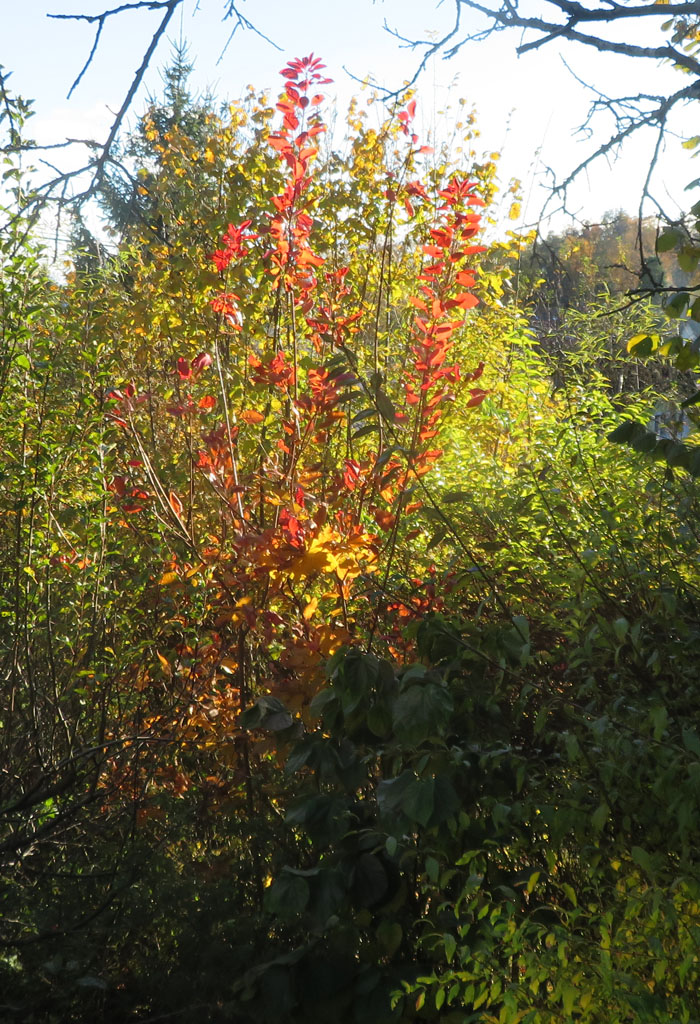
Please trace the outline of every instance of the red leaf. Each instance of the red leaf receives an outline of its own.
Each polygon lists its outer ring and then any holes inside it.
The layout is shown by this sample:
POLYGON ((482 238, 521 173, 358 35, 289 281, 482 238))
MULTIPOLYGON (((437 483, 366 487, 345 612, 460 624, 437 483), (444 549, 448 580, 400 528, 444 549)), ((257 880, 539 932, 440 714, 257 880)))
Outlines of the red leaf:
POLYGON ((303 529, 297 518, 290 513, 288 509, 283 509, 280 514, 280 524, 287 540, 295 547, 303 547, 303 529))
POLYGON ((198 354, 192 362, 192 370, 195 372, 199 372, 205 368, 211 366, 213 361, 211 355, 203 352, 198 354))
POLYGON ((345 469, 343 475, 344 482, 348 490, 353 491, 357 486, 361 476, 361 467, 359 463, 351 459, 345 459, 345 469))
POLYGON ((122 476, 114 476, 111 483, 108 485, 107 489, 121 497, 125 496, 126 488, 126 479, 122 476))
POLYGON ((231 261, 233 254, 223 249, 219 249, 214 251, 210 256, 210 259, 215 263, 216 269, 220 272, 224 271, 228 266, 231 261))
POLYGON ((473 408, 479 406, 490 392, 479 388, 470 389, 471 397, 467 403, 465 408, 473 408))

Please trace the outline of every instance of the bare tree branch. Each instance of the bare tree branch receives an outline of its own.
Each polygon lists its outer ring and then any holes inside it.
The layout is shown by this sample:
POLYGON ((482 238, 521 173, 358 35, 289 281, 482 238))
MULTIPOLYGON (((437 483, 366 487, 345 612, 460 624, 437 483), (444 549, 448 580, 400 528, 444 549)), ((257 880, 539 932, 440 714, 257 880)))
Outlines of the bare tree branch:
MULTIPOLYGON (((684 100, 700 98, 700 81, 667 97, 659 106, 652 110, 640 115, 637 119, 631 119, 629 123, 612 136, 572 170, 563 181, 554 188, 555 193, 564 193, 578 176, 594 162, 618 146, 633 133, 644 127, 658 125, 663 129, 671 109, 684 100)), ((614 110, 613 105, 619 101, 610 99, 606 104, 609 109, 614 110)), ((642 94, 638 97, 632 97, 627 99, 641 98, 642 94)))
POLYGON ((156 48, 175 12, 182 0, 168 0, 165 4, 165 14, 154 34, 113 124, 106 142, 96 162, 94 176, 88 192, 93 193, 101 184, 104 174, 105 167, 123 121, 140 86, 156 48))
MULTIPOLYGON (((592 120, 602 113, 613 117, 613 127, 607 138, 561 180, 549 167, 549 195, 539 219, 561 211, 577 219, 568 208, 568 188, 595 162, 623 146, 634 134, 649 128, 655 133, 639 201, 640 287, 628 291, 629 305, 653 294, 697 292, 700 284, 679 287, 656 285, 651 272, 651 262, 642 245, 642 228, 645 204, 652 202, 663 220, 687 235, 691 264, 694 250, 700 248, 700 238, 690 233, 685 216, 670 218, 652 194, 652 180, 665 140, 670 136, 669 115, 683 104, 700 99, 700 0, 674 0, 652 3, 622 3, 617 0, 591 0, 587 7, 577 0, 545 0, 528 15, 519 0, 455 0, 455 17, 451 27, 439 40, 408 39, 395 30, 384 27, 406 47, 425 50, 411 84, 418 78, 431 56, 441 53, 446 60, 452 58, 467 44, 486 40, 495 33, 514 28, 521 35, 515 50, 519 56, 553 43, 578 43, 601 53, 671 64, 686 75, 685 86, 665 95, 641 91, 634 95, 608 96, 574 74, 576 81, 596 96, 579 131, 591 139, 593 135, 592 120), (634 39, 630 30, 642 24, 656 26, 668 35, 652 46, 634 39), (467 34, 460 34, 460 13, 473 12, 484 19, 467 34)), ((700 185, 700 177, 692 185, 700 185)))
POLYGON ((422 58, 416 71, 408 83, 399 90, 392 91, 384 90, 388 97, 397 98, 406 89, 414 85, 426 67, 431 57, 443 50, 447 45, 457 34, 460 28, 461 8, 462 0, 454 0, 455 12, 455 19, 452 27, 448 33, 436 42, 424 41, 413 41, 400 34, 397 30, 390 28, 385 19, 384 26, 385 30, 400 41, 403 45, 413 49, 420 47, 426 47, 426 51, 422 58))
MULTIPOLYGON (((136 0, 136 2, 124 4, 116 8, 95 15, 77 14, 47 14, 48 18, 59 20, 69 20, 84 21, 90 23, 96 23, 97 27, 95 36, 91 50, 82 68, 73 83, 67 95, 69 99, 90 66, 96 53, 103 28, 106 21, 109 17, 131 10, 138 10, 142 9, 153 10, 169 7, 169 0, 136 0)), ((177 0, 178 4, 182 0, 177 0)))
POLYGON ((236 33, 239 28, 253 32, 280 52, 282 52, 282 48, 269 37, 260 30, 248 19, 239 11, 237 4, 234 0, 227 0, 227 9, 223 21, 235 17, 236 21, 232 30, 217 61, 217 65, 220 63, 236 33))
MULTIPOLYGON (((491 24, 485 31, 490 32, 512 28, 541 33, 536 39, 520 44, 515 51, 520 54, 536 49, 556 38, 562 38, 593 47, 598 51, 609 52, 627 56, 661 60, 667 59, 695 74, 700 75, 700 62, 684 50, 669 43, 662 46, 641 46, 633 43, 619 42, 603 35, 578 31, 577 25, 601 21, 605 25, 634 21, 639 18, 657 17, 667 21, 686 15, 700 17, 700 4, 697 0, 693 2, 624 7, 616 5, 608 11, 597 8, 589 9, 569 0, 546 0, 551 5, 568 19, 561 24, 534 16, 524 16, 519 13, 517 1, 505 0, 501 6, 489 6, 477 0, 458 0, 459 4, 485 16, 491 24)), ((446 56, 452 57, 467 40, 464 40, 447 50, 446 56)), ((454 33, 450 32, 441 42, 440 48, 444 49, 454 33)))
MULTIPOLYGON (((77 169, 66 172, 54 167, 57 176, 33 189, 22 209, 0 227, 1 232, 30 209, 39 210, 50 200, 58 201, 59 206, 77 206, 94 197, 103 183, 107 165, 118 164, 113 153, 118 136, 157 49, 176 11, 184 0, 132 0, 96 14, 47 14, 49 18, 64 21, 81 21, 95 26, 95 36, 87 57, 68 93, 69 99, 94 61, 102 36, 103 29, 109 19, 127 13, 145 11, 161 11, 163 15, 144 52, 139 66, 111 126, 107 139, 103 142, 87 139, 67 139, 62 142, 45 145, 23 140, 16 126, 14 113, 9 104, 4 78, 0 72, 0 89, 5 107, 4 116, 9 125, 9 144, 1 148, 6 152, 35 152, 65 148, 75 144, 83 145, 94 151, 94 156, 77 169), (88 186, 67 197, 66 188, 69 183, 79 181, 90 175, 88 186)), ((277 49, 281 49, 276 43, 256 27, 240 10, 240 0, 221 0, 224 21, 235 17, 235 24, 225 47, 224 52, 238 29, 252 31, 277 49)))

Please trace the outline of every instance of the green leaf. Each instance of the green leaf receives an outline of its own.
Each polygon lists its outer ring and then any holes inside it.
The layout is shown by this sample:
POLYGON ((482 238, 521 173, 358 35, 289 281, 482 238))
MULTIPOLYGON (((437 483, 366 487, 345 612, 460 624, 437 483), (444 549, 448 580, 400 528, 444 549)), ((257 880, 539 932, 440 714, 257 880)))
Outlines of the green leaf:
POLYGON ((591 817, 591 822, 593 829, 597 832, 601 832, 610 814, 610 809, 605 801, 602 801, 591 817))
POLYGON ((293 718, 279 699, 271 696, 262 696, 256 702, 241 715, 239 721, 242 728, 247 729, 264 728, 273 731, 280 731, 290 727, 293 723, 293 718))
POLYGON ((358 859, 354 867, 353 890, 355 898, 362 906, 369 907, 374 905, 381 901, 388 889, 388 877, 380 859, 376 855, 369 853, 362 853, 358 859))
POLYGON ((434 808, 431 822, 432 826, 439 825, 458 813, 462 805, 459 797, 451 781, 447 776, 440 774, 435 778, 434 801, 434 808))
POLYGON ((373 408, 369 408, 371 409, 366 409, 359 412, 352 418, 351 423, 353 426, 357 423, 369 418, 374 418, 377 414, 377 410, 373 408))
POLYGON ((641 333, 630 338, 627 344, 627 352, 632 354, 638 358, 645 358, 652 354, 659 346, 660 338, 657 334, 651 334, 641 333))
POLYGON ((700 361, 700 356, 691 343, 687 343, 681 348, 676 357, 676 367, 680 370, 690 370, 695 368, 700 361))
POLYGON ((321 923, 325 923, 333 915, 337 913, 346 895, 346 890, 343 877, 340 871, 332 869, 321 871, 312 887, 311 910, 314 915, 321 923))
POLYGON ((541 873, 540 871, 534 871, 530 876, 527 883, 526 890, 528 894, 532 893, 540 877, 541 873))
POLYGON ((265 716, 262 724, 264 728, 274 732, 278 732, 286 730, 293 724, 294 720, 291 714, 285 710, 271 713, 265 716))
POLYGON ((568 883, 562 883, 561 887, 566 896, 574 907, 578 907, 578 901, 576 893, 572 886, 568 883))
POLYGON ((331 688, 327 688, 317 693, 311 702, 310 709, 311 715, 317 718, 322 717, 327 708, 332 704, 338 702, 338 696, 335 690, 331 688))
POLYGON ((614 443, 620 443, 630 445, 634 442, 648 433, 645 427, 636 421, 628 420, 623 422, 611 432, 608 435, 608 440, 614 443))
POLYGON ((684 339, 679 336, 671 336, 663 339, 658 351, 660 355, 669 358, 675 358, 684 347, 685 343, 684 339))
POLYGON ((427 856, 425 863, 425 871, 428 878, 433 884, 437 883, 439 875, 439 863, 433 856, 427 856))
POLYGON ((692 246, 684 246, 680 251, 677 258, 680 268, 686 273, 691 273, 695 270, 700 259, 700 250, 692 246))
POLYGON ((681 403, 681 408, 687 408, 700 402, 700 390, 694 393, 691 396, 681 403))
POLYGON ((377 408, 382 418, 393 423, 396 419, 396 410, 392 402, 386 394, 381 390, 377 393, 376 398, 377 408))
POLYGON ((649 853, 639 846, 633 846, 630 851, 633 861, 644 870, 646 874, 651 875, 653 874, 653 867, 649 853))
POLYGON ((393 724, 395 733, 399 742, 411 746, 419 744, 429 737, 441 733, 448 724, 453 708, 451 696, 445 688, 435 684, 429 684, 412 686, 398 697, 394 705, 393 714, 393 724))
POLYGON ((403 937, 403 931, 401 925, 397 922, 385 920, 379 924, 376 934, 380 945, 387 956, 391 956, 397 951, 401 944, 403 937))
POLYGON ((686 308, 688 304, 690 296, 687 292, 680 292, 667 299, 664 305, 664 311, 666 316, 671 319, 675 319, 680 317, 686 308))
POLYGON ((388 708, 380 704, 375 704, 367 711, 367 725, 371 732, 378 738, 382 738, 388 735, 391 729, 392 721, 391 714, 388 708))
POLYGON ((571 1017, 578 993, 578 989, 576 987, 566 982, 561 985, 561 996, 564 1013, 567 1017, 571 1017))
POLYGON ((656 250, 661 253, 669 251, 675 248, 678 243, 683 238, 683 234, 676 228, 667 228, 658 238, 656 244, 656 250))
POLYGON ((674 468, 679 467, 687 469, 688 463, 689 450, 685 444, 667 438, 658 440, 654 454, 655 459, 663 459, 670 466, 674 468))
POLYGON ((400 812, 403 799, 406 790, 416 778, 415 774, 406 768, 398 777, 381 780, 377 787, 377 805, 381 815, 391 817, 400 812))
POLYGON ((629 630, 629 621, 623 617, 619 617, 613 621, 613 628, 616 638, 619 643, 623 642, 629 630))
POLYGON ((407 788, 403 796, 401 807, 406 816, 424 827, 428 825, 434 809, 434 800, 435 780, 431 778, 416 778, 407 788))
POLYGON ((443 934, 443 945, 444 943, 446 961, 450 963, 456 951, 457 945, 457 941, 451 933, 447 932, 443 934))
POLYGON ((659 741, 665 732, 668 721, 668 714, 665 706, 660 705, 649 711, 649 716, 653 729, 653 735, 655 740, 659 741))
POLYGON ((363 702, 368 701, 370 689, 378 679, 379 671, 379 663, 373 655, 354 649, 349 651, 336 672, 336 688, 340 695, 342 708, 345 715, 349 715, 359 707, 363 702))
POLYGON ((698 264, 700 257, 700 250, 693 246, 684 246, 677 258, 680 267, 687 273, 692 273, 698 264))
POLYGON ((700 758, 700 739, 695 731, 692 727, 688 726, 682 729, 682 735, 683 743, 686 749, 700 758))
POLYGON ((439 526, 426 546, 426 550, 430 550, 442 542, 449 532, 447 526, 439 526))
POLYGON ((307 764, 314 751, 315 743, 306 738, 293 748, 285 764, 285 772, 292 774, 298 771, 307 764))
POLYGON ((302 913, 308 904, 310 896, 310 889, 306 879, 283 868, 282 874, 265 893, 265 908, 268 912, 281 917, 292 918, 302 913))

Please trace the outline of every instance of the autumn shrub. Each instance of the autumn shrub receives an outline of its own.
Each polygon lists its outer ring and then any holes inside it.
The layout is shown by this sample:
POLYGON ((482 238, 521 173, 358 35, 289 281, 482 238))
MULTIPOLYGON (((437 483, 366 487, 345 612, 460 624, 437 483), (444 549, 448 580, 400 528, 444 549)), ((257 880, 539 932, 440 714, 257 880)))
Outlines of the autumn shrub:
MULTIPOLYGON (((84 252, 64 285, 52 282, 18 233, 3 262, 5 409, 20 401, 20 413, 3 419, 2 444, 12 471, 1 481, 3 612, 9 647, 3 695, 3 837, 6 926, 0 963, 10 1019, 279 1021, 596 1021, 695 1020, 697 754, 696 491, 692 474, 607 443, 621 416, 645 418, 652 395, 620 395, 596 369, 600 340, 581 318, 566 357, 543 353, 514 297, 519 239, 483 247, 477 234, 495 186, 492 165, 459 168, 418 140, 410 94, 382 121, 353 105, 343 154, 323 138, 323 64, 311 57, 289 63, 278 102, 254 95, 224 111, 185 102, 181 78, 170 77, 165 107, 151 104, 124 156, 130 177, 110 180, 104 195, 119 248, 104 264, 84 252)), ((639 308, 635 331, 649 328, 654 313, 639 308)))

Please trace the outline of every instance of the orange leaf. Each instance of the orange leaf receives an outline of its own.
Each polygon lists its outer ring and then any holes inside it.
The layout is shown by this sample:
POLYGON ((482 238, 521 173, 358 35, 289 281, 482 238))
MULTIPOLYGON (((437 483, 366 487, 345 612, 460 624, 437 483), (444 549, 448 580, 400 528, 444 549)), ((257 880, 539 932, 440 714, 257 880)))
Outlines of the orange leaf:
POLYGON ((183 509, 182 503, 178 497, 174 492, 169 492, 169 502, 172 509, 178 518, 181 518, 183 509))
POLYGON ((454 299, 450 301, 450 305, 458 306, 459 308, 466 309, 472 308, 478 304, 479 300, 476 296, 468 292, 458 294, 454 299))
POLYGON ((240 413, 240 419, 249 424, 258 424, 264 421, 264 416, 259 412, 255 410, 247 410, 240 413))
POLYGON ((387 511, 378 509, 374 514, 375 520, 382 530, 388 530, 392 528, 396 519, 395 515, 387 511))

